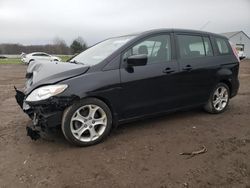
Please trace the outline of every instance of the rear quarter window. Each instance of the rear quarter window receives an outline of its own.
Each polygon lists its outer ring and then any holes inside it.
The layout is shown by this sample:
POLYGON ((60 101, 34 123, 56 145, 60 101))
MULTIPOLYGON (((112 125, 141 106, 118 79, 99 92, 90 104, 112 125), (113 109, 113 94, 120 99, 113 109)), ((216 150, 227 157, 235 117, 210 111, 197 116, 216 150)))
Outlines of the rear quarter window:
POLYGON ((218 50, 219 54, 223 55, 228 54, 230 53, 228 44, 226 39, 220 38, 215 38, 215 40, 218 50))

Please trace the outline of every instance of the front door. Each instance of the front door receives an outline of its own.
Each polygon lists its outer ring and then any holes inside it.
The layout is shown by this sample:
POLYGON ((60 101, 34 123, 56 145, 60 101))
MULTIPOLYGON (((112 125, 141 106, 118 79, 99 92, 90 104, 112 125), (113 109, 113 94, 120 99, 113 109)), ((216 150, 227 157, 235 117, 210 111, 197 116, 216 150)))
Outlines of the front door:
POLYGON ((168 110, 176 107, 176 97, 178 94, 178 89, 175 84, 176 82, 176 74, 178 74, 178 65, 176 61, 172 59, 171 53, 173 48, 171 44, 171 34, 162 34, 147 38, 138 42, 126 51, 122 56, 122 66, 120 70, 121 76, 121 87, 122 85, 121 97, 123 100, 121 101, 122 117, 120 118, 129 118, 143 115, 156 113, 168 110), (146 54, 148 58, 147 65, 141 66, 135 66, 128 69, 126 66, 126 58, 132 55, 136 55, 139 54, 146 54))

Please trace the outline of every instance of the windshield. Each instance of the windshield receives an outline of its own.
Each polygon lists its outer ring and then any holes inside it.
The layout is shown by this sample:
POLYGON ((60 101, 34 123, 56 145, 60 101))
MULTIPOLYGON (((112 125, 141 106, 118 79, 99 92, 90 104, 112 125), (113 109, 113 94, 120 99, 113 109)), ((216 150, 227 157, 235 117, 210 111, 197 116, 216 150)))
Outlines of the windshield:
POLYGON ((92 47, 84 51, 72 59, 70 62, 79 63, 86 65, 92 66, 97 64, 99 63, 110 55, 116 50, 129 41, 136 36, 122 36, 124 37, 111 38, 99 43, 92 47))

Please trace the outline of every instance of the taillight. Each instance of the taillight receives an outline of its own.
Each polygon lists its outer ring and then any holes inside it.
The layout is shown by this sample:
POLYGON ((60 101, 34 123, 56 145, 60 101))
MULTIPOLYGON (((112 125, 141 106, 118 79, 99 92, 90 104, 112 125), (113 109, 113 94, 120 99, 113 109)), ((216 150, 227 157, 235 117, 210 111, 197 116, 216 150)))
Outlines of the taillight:
POLYGON ((234 54, 238 61, 239 63, 240 61, 240 60, 236 49, 233 45, 231 41, 230 43, 231 47, 234 54))

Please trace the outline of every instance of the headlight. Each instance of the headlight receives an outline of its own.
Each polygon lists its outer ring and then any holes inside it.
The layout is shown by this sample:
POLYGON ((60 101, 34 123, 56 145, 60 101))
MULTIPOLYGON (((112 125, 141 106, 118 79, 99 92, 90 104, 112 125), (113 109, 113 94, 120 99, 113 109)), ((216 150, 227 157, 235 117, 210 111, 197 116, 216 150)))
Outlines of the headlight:
POLYGON ((60 84, 62 85, 53 85, 43 86, 39 88, 38 88, 31 92, 31 93, 26 99, 27 102, 30 102, 44 100, 61 93, 69 86, 65 84, 60 84))

